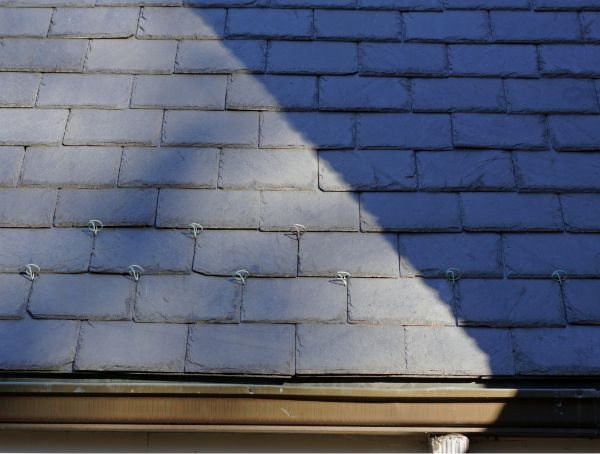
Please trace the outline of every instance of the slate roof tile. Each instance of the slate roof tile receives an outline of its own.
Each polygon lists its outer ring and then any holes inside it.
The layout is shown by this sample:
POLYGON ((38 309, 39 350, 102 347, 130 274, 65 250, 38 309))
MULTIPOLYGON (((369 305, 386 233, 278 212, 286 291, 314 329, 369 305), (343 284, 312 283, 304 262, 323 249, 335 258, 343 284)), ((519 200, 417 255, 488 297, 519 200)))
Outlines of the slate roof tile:
POLYGON ((51 227, 53 222, 54 213, 56 205, 58 192, 57 190, 25 188, 0 189, 0 227, 51 227))
POLYGON ((16 186, 24 157, 24 147, 4 147, 0 146, 0 187, 12 187, 16 186))
POLYGON ((20 319, 24 317, 27 304, 29 300, 29 296, 31 289, 31 281, 22 276, 15 274, 0 274, 0 319, 20 319))
POLYGON ((137 28, 138 18, 140 13, 139 8, 118 8, 98 7, 96 8, 57 8, 52 17, 52 21, 48 32, 48 36, 58 37, 81 38, 126 38, 134 35, 137 28))
POLYGON ((309 110, 316 109, 318 104, 318 82, 316 76, 257 75, 233 74, 230 79, 227 94, 227 109, 234 110, 309 110))
POLYGON ((226 10, 217 8, 198 10, 196 14, 189 14, 185 9, 179 8, 163 8, 143 7, 139 19, 139 24, 137 28, 137 37, 143 39, 215 39, 224 35, 226 10))
POLYGON ((33 74, 11 73, 8 72, 4 73, 0 73, 0 83, 4 88, 0 94, 0 106, 5 107, 33 107, 36 101, 36 97, 41 77, 39 74, 33 74))
POLYGON ((600 323, 600 306, 598 303, 600 296, 600 281, 596 280, 571 280, 565 283, 563 290, 567 318, 570 324, 593 324, 595 325, 600 323))

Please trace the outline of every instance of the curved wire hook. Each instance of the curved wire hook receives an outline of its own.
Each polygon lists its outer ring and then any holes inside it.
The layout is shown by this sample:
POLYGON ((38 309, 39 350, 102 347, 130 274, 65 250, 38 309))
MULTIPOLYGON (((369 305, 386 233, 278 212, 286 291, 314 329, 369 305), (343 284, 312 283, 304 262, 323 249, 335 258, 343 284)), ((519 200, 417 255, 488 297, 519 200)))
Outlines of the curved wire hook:
POLYGON ((93 233, 95 237, 101 229, 102 230, 104 227, 103 223, 99 220, 95 219, 93 219, 88 222, 88 227, 93 233))
POLYGON ((203 232, 204 229, 202 225, 197 223, 190 223, 188 226, 189 232, 193 235, 194 239, 197 239, 198 235, 203 232))
POLYGON ((336 280, 338 280, 342 281, 343 285, 347 287, 350 279, 351 278, 351 274, 349 272, 343 271, 338 271, 336 276, 336 280))
POLYGON ((293 224, 290 229, 292 233, 296 235, 298 239, 306 232, 306 228, 304 225, 300 224, 293 224))
POLYGON ((143 267, 139 265, 133 264, 128 267, 128 271, 130 275, 134 278, 135 282, 138 282, 141 275, 144 271, 143 267))
POLYGON ((40 267, 36 264, 31 263, 26 265, 25 270, 26 275, 30 278, 31 281, 34 281, 35 277, 41 273, 41 271, 40 267))
POLYGON ((446 271, 445 275, 448 280, 452 282, 456 282, 463 276, 458 268, 450 268, 446 271))
POLYGON ((553 271, 553 272, 551 276, 553 280, 558 282, 560 283, 564 282, 567 278, 567 274, 565 270, 560 269, 553 271))
POLYGON ((237 270, 233 275, 234 279, 239 283, 244 286, 246 282, 246 280, 249 276, 249 271, 245 270, 237 270))

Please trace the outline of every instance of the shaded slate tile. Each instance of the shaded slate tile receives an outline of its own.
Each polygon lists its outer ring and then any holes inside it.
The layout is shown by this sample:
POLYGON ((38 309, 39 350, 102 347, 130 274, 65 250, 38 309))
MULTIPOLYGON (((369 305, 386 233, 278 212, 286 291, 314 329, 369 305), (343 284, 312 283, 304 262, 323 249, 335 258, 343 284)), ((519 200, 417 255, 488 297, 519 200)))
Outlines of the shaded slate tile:
POLYGON ((459 147, 478 148, 530 149, 543 149, 546 145, 546 131, 545 120, 544 116, 524 115, 478 114, 466 113, 462 114, 454 114, 452 122, 454 145, 459 147), (510 130, 510 134, 505 133, 510 130))
POLYGON ((116 185, 117 178, 121 156, 121 149, 114 147, 29 147, 25 154, 21 176, 20 185, 25 186, 60 187, 108 187, 116 185))
POLYGON ((29 303, 28 311, 36 318, 77 319, 92 320, 125 320, 130 319, 134 300, 135 286, 134 282, 121 276, 108 276, 89 274, 76 274, 72 275, 42 275, 34 283, 29 303))
POLYGON ((398 277, 398 259, 397 236, 392 234, 367 233, 308 233, 301 236, 299 251, 299 276, 321 276, 336 277, 338 271, 345 271, 356 277, 398 277))
POLYGON ((461 231, 459 204, 459 197, 455 194, 409 193, 363 193, 361 197, 361 209, 360 222, 362 231, 461 231))
MULTIPOLYGON (((356 0, 270 0, 272 6, 295 7, 321 7, 346 8, 355 6, 356 0)), ((269 0, 255 0, 255 3, 265 3, 269 0)), ((237 1, 235 0, 228 0, 231 1, 237 1)))
POLYGON ((0 147, 0 187, 15 187, 19 178, 20 171, 24 157, 24 147, 0 147))
POLYGON ((147 7, 143 7, 139 19, 139 25, 137 33, 137 38, 166 39, 172 38, 181 39, 214 39, 224 36, 226 9, 155 8, 147 7))
POLYGON ((118 273, 126 273, 130 265, 135 264, 142 266, 146 274, 186 274, 191 271, 194 245, 194 241, 182 232, 150 229, 104 229, 96 238, 95 245, 89 270, 93 272, 118 273))
POLYGON ((134 315, 135 321, 142 322, 190 323, 201 321, 224 322, 231 322, 239 320, 239 308, 241 304, 242 292, 242 287, 230 278, 217 278, 193 274, 185 276, 146 276, 138 282, 134 315))
POLYGON ((0 229, 0 272, 25 272, 25 265, 33 263, 40 267, 42 273, 76 273, 88 271, 93 239, 93 235, 86 229, 0 229))
MULTIPOLYGON (((596 12, 586 12, 578 14, 581 22, 581 27, 583 35, 586 41, 600 41, 600 13, 596 12)), ((598 5, 600 7, 600 1, 598 5)))
POLYGON ((530 113, 577 112, 594 113, 598 112, 598 105, 594 95, 593 81, 573 79, 539 79, 533 80, 509 79, 504 81, 507 97, 508 108, 509 112, 530 113))
POLYGON ((295 276, 297 272, 297 252, 298 244, 296 238, 282 233, 265 233, 254 231, 206 231, 198 237, 193 270, 204 274, 230 276, 238 270, 247 270, 251 276, 295 276))
POLYGON ((187 326, 171 324, 146 324, 123 321, 121 322, 82 322, 79 344, 74 366, 75 370, 122 371, 175 372, 183 372, 186 352, 187 326))
POLYGON ((457 78, 448 78, 444 79, 412 79, 412 94, 413 98, 412 105, 414 111, 433 112, 437 111, 450 112, 470 111, 481 112, 502 112, 506 110, 503 85, 501 79, 457 78))
POLYGON ((312 76, 256 75, 232 74, 227 92, 227 109, 232 110, 284 110, 288 109, 301 110, 307 110, 317 108, 318 104, 318 95, 317 78, 312 76))
POLYGON ((461 193, 462 223, 465 230, 480 231, 559 231, 563 230, 563 221, 560 204, 557 196, 553 194, 528 194, 506 193, 461 193))
POLYGON ((85 110, 73 109, 70 113, 63 144, 68 145, 158 145, 162 126, 163 112, 159 110, 85 110))
POLYGON ((393 150, 373 150, 363 151, 355 150, 353 151, 319 151, 319 188, 324 191, 349 191, 353 190, 372 191, 385 191, 416 190, 416 180, 415 159, 413 151, 393 150))
POLYGON ((488 280, 462 279, 458 282, 457 303, 459 310, 459 324, 467 326, 517 327, 564 326, 565 318, 560 285, 550 280, 488 280))
POLYGON ((247 5, 256 6, 266 6, 270 0, 185 0, 183 5, 196 6, 249 6, 247 5))
POLYGON ((319 78, 319 106, 321 110, 350 110, 354 111, 387 110, 410 110, 410 96, 408 84, 405 79, 386 77, 328 76, 319 78))
POLYGON ((192 73, 226 73, 235 71, 256 72, 264 72, 266 59, 266 43, 262 41, 241 40, 225 41, 206 40, 198 41, 184 41, 179 44, 175 66, 175 72, 192 73), (238 56, 244 55, 243 59, 238 56))
MULTIPOLYGON (((64 133, 68 115, 68 110, 48 109, 16 109, 0 108, 0 124, 2 124, 0 131, 0 145, 56 145, 61 143, 64 133)), ((0 53, 2 48, 0 45, 0 53)))
POLYGON ((244 287, 242 310, 242 321, 247 322, 287 323, 322 322, 326 323, 335 322, 346 323, 347 315, 347 290, 345 286, 326 278, 308 278, 274 279, 262 278, 264 279, 249 279, 244 287))
POLYGON ((16 38, 12 39, 0 39, 0 70, 63 72, 69 72, 80 71, 83 66, 88 44, 88 40, 35 39, 16 38))
POLYGON ((565 302, 567 318, 570 324, 600 324, 600 281, 596 280, 567 280, 563 286, 563 291, 565 302))
POLYGON ((27 319, 15 321, 0 321, 0 368, 4 370, 17 370, 56 371, 71 372, 73 360, 76 352, 79 322, 62 320, 36 320, 27 319))
POLYGON ((258 136, 259 114, 255 112, 247 112, 211 111, 207 112, 197 111, 185 111, 169 110, 165 112, 162 139, 162 143, 169 146, 184 145, 209 146, 250 147, 256 147, 258 143, 258 136))
POLYGON ((114 8, 97 7, 88 9, 82 8, 57 8, 52 17, 52 21, 48 36, 58 37, 83 38, 121 38, 133 36, 136 31, 139 14, 139 8, 114 8))
POLYGON ((566 230, 572 232, 583 232, 587 231, 600 232, 600 195, 592 194, 561 194, 560 198, 566 230))
POLYGON ((133 76, 128 75, 80 74, 44 74, 40 87, 36 105, 42 107, 67 107, 121 109, 129 107, 133 80, 133 76))
POLYGON ((368 75, 424 75, 437 76, 444 75, 447 71, 447 54, 445 46, 437 44, 413 44, 379 43, 360 43, 359 48, 360 73, 368 75))
POLYGON ((0 29, 3 37, 45 37, 49 27, 52 14, 52 9, 48 8, 3 8, 0 18, 0 29))
POLYGON ((31 287, 31 282, 23 276, 16 274, 0 274, 0 319, 18 319, 23 318, 29 298, 31 287))
POLYGON ((561 151, 596 150, 600 149, 600 117, 593 115, 558 115, 549 117, 549 126, 555 150, 561 151))
POLYGON ((267 66, 267 71, 272 73, 291 74, 344 74, 355 73, 358 69, 358 52, 356 43, 342 43, 307 41, 303 42, 281 41, 272 41, 269 46, 267 66))
POLYGON ((262 192, 260 210, 260 229, 264 231, 276 230, 289 232, 292 224, 300 224, 305 226, 307 231, 359 231, 359 200, 356 194, 314 191, 278 191, 276 192, 262 192))
POLYGON ((497 329, 445 327, 406 327, 407 373, 419 375, 462 376, 514 375, 515 368, 514 364, 509 330, 497 329))
POLYGON ((451 133, 450 116, 443 114, 414 114, 410 113, 386 114, 357 114, 357 140, 359 148, 394 148, 417 149, 451 149, 451 133))
POLYGON ((315 10, 315 33, 317 38, 336 39, 377 40, 390 40, 401 39, 401 17, 399 13, 391 11, 355 11, 333 10, 315 10))
POLYGON ((165 76, 153 75, 151 76, 137 76, 132 94, 131 107, 169 108, 184 109, 201 109, 224 110, 227 80, 227 76, 215 75, 171 75, 165 76))
POLYGON ((530 45, 508 45, 496 44, 490 45, 477 44, 448 46, 448 54, 451 75, 472 76, 524 77, 538 77, 538 64, 536 46, 530 45))
POLYGON ((448 151, 436 152, 424 151, 416 153, 416 159, 418 172, 419 186, 421 190, 442 191, 465 190, 483 191, 498 190, 513 190, 515 186, 511 156, 508 152, 485 150, 469 151, 461 150, 459 151, 448 151))
POLYGON ((0 93, 0 106, 5 107, 33 107, 35 102, 41 75, 37 74, 11 73, 0 73, 0 85, 4 88, 0 93))
POLYGON ((222 150, 220 160, 219 187, 227 189, 262 189, 289 190, 316 189, 317 181, 317 153, 311 150, 222 150))
POLYGON ((600 264, 597 259, 600 253, 600 243, 596 234, 564 234, 542 233, 540 234, 509 234, 504 237, 504 258, 506 271, 509 277, 537 277, 550 278, 554 271, 559 269, 566 270, 567 276, 578 277, 592 277, 600 275, 600 264))
POLYGON ((581 34, 578 17, 576 13, 572 13, 534 12, 535 11, 521 12, 495 11, 490 13, 490 18, 494 37, 496 41, 513 42, 553 42, 576 41, 581 39, 581 34))
POLYGON ((196 190, 170 189, 162 189, 159 193, 156 226, 161 227, 174 227, 187 228, 190 223, 199 223, 205 228, 218 228, 257 229, 259 224, 259 192, 255 191, 196 190))
POLYGON ((182 6, 182 0, 96 0, 96 6, 182 6))
POLYGON ((174 69, 177 46, 177 41, 154 41, 138 40, 133 39, 95 39, 91 40, 85 63, 85 71, 90 72, 133 73, 169 73, 174 69))
POLYGON ((411 10, 439 10, 443 9, 442 0, 357 0, 358 6, 361 8, 375 8, 388 9, 411 10))
POLYGON ((171 187, 194 188, 215 188, 217 183, 219 160, 219 153, 218 149, 168 148, 124 148, 119 178, 119 186, 134 187, 171 187))
POLYGON ((349 290, 349 322, 354 323, 385 324, 393 323, 405 325, 455 325, 455 319, 453 313, 453 292, 451 283, 444 280, 429 280, 417 278, 403 279, 358 279, 351 279, 349 290))
POLYGON ((403 15, 403 19, 405 27, 404 32, 404 39, 407 41, 454 42, 487 41, 490 36, 490 27, 487 15, 484 11, 472 11, 468 12, 458 11, 445 11, 447 12, 415 13, 408 13, 403 15))
POLYGON ((239 9, 229 9, 227 16, 226 32, 228 36, 245 37, 288 38, 310 38, 312 35, 313 13, 310 9, 276 9, 272 8, 266 9, 243 8, 239 9))
POLYGON ((573 10, 600 9, 600 2, 597 0, 534 0, 534 5, 535 9, 540 10, 550 9, 551 10, 573 10))
POLYGON ((403 326, 373 326, 338 324, 305 324, 298 326, 297 331, 296 362, 296 373, 301 374, 402 374, 406 373, 405 355, 405 339, 403 326))
POLYGON ((338 113, 295 112, 291 113, 263 112, 261 116, 260 133, 260 147, 265 148, 293 148, 297 147, 318 148, 348 148, 354 145, 354 114, 338 113))
POLYGON ((501 239, 499 235, 478 233, 474 234, 457 234, 440 233, 436 234, 401 234, 399 239, 400 267, 401 276, 408 277, 416 276, 431 277, 445 277, 448 268, 457 268, 464 277, 498 277, 502 275, 501 239))
POLYGON ((49 189, 33 189, 23 188, 11 189, 0 189, 0 227, 48 227, 52 226, 54 212, 56 205, 58 191, 49 189))
POLYGON ((597 335, 596 327, 570 326, 564 328, 513 329, 513 343, 515 351, 515 361, 517 373, 523 375, 578 375, 597 374, 600 369, 600 339, 597 335))
POLYGON ((188 349, 185 372, 210 373, 222 373, 284 375, 288 376, 293 375, 295 370, 294 339, 294 325, 248 324, 223 324, 217 325, 203 324, 191 325, 188 341, 188 349))
POLYGON ((539 47, 540 63, 542 74, 546 74, 556 76, 561 75, 584 76, 596 76, 600 75, 600 46, 575 44, 571 45, 567 44, 556 44, 554 45, 543 45, 539 47))
POLYGON ((59 196, 53 225, 60 226, 87 226, 91 219, 100 220, 104 226, 154 226, 158 193, 158 190, 145 189, 61 189, 59 196))
POLYGON ((530 9, 530 0, 445 0, 446 8, 453 9, 505 9, 509 10, 516 9, 530 9))

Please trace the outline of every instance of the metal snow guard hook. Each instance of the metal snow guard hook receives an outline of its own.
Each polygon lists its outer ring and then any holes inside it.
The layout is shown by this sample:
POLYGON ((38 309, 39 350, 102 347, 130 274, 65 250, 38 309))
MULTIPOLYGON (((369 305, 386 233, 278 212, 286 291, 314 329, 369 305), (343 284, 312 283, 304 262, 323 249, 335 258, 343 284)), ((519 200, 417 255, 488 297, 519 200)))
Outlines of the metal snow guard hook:
POLYGON ((347 287, 348 285, 349 279, 351 278, 351 274, 349 272, 343 271, 339 271, 338 270, 336 279, 342 281, 343 285, 347 287))
POLYGON ((188 226, 190 233, 193 235, 194 239, 197 239, 198 235, 203 232, 204 229, 202 225, 198 223, 190 223, 188 226))
POLYGON ((245 285, 246 281, 246 280, 249 276, 249 271, 245 270, 237 270, 233 275, 234 279, 242 285, 245 285))
POLYGON ((293 224, 291 227, 291 232, 296 235, 298 239, 306 232, 306 228, 304 225, 300 224, 293 224))
POLYGON ((93 219, 88 222, 88 226, 89 230, 93 232, 94 236, 96 236, 100 230, 102 230, 104 227, 103 223, 99 220, 95 219, 93 219))
POLYGON ((558 270, 553 271, 551 276, 553 280, 558 282, 560 283, 564 282, 567 278, 567 274, 565 270, 560 269, 558 270))
POLYGON ((448 280, 452 282, 456 282, 463 276, 458 268, 450 268, 446 271, 445 275, 448 280))
POLYGON ((139 265, 133 264, 128 267, 128 271, 130 275, 134 278, 135 282, 138 282, 141 275, 144 271, 143 267, 139 265))
POLYGON ((41 270, 39 266, 36 264, 31 263, 26 265, 25 270, 26 275, 28 276, 31 281, 34 281, 35 277, 40 274, 41 270))

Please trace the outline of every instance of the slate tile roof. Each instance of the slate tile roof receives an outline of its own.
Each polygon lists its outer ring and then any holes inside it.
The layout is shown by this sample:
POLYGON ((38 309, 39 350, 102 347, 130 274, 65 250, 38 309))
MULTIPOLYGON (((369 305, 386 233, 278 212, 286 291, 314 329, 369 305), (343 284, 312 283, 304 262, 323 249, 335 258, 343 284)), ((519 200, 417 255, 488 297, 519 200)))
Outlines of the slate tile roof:
POLYGON ((182 0, 0 0, 0 369, 7 371, 116 371, 185 374, 463 376, 588 375, 600 373, 600 368, 600 170, 600 0, 182 0), (138 282, 127 274, 130 264, 144 268, 138 282), (41 268, 33 282, 24 271, 32 262, 41 268), (95 218, 105 226, 95 235, 86 227, 95 218), (188 225, 201 224, 195 238, 188 225))

